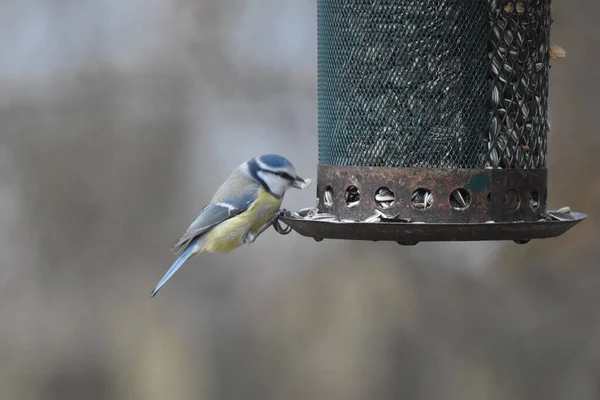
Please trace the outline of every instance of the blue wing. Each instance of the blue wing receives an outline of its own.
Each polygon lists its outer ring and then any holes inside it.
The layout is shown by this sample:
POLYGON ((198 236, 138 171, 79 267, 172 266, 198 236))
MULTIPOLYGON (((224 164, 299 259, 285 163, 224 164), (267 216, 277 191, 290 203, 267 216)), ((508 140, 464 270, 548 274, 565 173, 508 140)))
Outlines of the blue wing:
POLYGON ((207 232, 216 225, 245 211, 257 199, 258 191, 254 186, 251 189, 232 198, 216 202, 215 200, 204 207, 196 219, 192 223, 174 246, 175 253, 178 253, 187 247, 191 241, 207 232))

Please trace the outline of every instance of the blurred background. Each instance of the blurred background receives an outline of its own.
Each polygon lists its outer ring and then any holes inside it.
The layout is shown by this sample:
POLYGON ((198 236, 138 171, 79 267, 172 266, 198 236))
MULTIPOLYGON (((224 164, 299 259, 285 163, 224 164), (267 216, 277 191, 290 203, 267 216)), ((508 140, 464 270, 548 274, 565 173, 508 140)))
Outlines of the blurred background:
MULTIPOLYGON (((554 62, 551 73, 550 208, 567 206, 593 216, 562 237, 521 246, 511 243, 427 244, 405 247, 387 243, 315 242, 294 233, 283 238, 270 229, 255 244, 226 255, 204 255, 189 262, 151 302, 148 294, 173 260, 171 246, 234 167, 249 157, 273 151, 292 159, 301 175, 316 178, 317 154, 316 111, 316 1, 282 0, 64 0, 0 1, 0 395, 0 399, 262 399, 597 399, 600 395, 600 224, 597 216, 600 193, 598 114, 600 47, 599 1, 573 0, 555 3, 552 41, 566 48, 568 58, 554 62)), ((283 205, 291 210, 315 205, 314 187, 289 193, 283 205)))

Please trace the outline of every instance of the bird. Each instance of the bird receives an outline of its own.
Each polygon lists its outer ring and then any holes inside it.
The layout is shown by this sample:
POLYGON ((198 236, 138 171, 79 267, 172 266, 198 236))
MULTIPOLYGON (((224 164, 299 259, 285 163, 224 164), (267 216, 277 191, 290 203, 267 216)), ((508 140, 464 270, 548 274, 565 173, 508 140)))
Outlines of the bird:
POLYGON ((233 170, 229 176, 176 243, 173 248, 178 257, 152 291, 150 298, 154 297, 160 289, 188 259, 201 253, 228 253, 242 245, 251 243, 278 218, 283 197, 287 190, 291 188, 304 189, 311 184, 311 179, 304 179, 297 175, 294 165, 285 157, 275 154, 265 154, 246 161, 233 170))

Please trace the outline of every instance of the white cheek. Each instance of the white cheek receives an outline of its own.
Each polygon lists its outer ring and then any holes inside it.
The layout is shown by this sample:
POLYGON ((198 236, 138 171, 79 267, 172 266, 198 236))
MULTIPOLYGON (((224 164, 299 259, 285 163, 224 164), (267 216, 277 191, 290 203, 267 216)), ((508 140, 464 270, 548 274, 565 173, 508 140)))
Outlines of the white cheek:
POLYGON ((275 175, 267 173, 263 173, 263 172, 259 170, 258 175, 267 185, 273 193, 279 196, 283 195, 290 185, 287 180, 282 179, 275 175))

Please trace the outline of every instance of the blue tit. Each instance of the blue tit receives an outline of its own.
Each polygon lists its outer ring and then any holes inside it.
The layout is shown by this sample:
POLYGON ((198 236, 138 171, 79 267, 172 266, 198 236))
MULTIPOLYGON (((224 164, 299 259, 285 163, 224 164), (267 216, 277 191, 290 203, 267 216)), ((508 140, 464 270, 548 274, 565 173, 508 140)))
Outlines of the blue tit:
POLYGON ((249 160, 238 166, 216 192, 210 203, 206 205, 174 246, 175 251, 179 256, 153 290, 150 297, 154 297, 158 291, 189 258, 203 252, 212 253, 228 252, 244 244, 250 243, 276 219, 285 192, 290 188, 305 189, 312 181, 298 177, 294 166, 285 158, 279 155, 267 154, 249 160))

